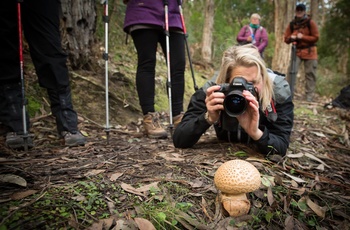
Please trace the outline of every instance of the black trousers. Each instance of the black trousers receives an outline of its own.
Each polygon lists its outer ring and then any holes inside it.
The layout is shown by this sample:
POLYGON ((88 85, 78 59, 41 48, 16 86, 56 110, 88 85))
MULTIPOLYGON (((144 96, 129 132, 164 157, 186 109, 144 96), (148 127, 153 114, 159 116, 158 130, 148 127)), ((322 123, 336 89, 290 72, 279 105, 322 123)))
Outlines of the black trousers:
MULTIPOLYGON (((137 51, 138 59, 136 78, 136 85, 141 108, 144 115, 150 112, 154 112, 155 110, 154 106, 155 100, 155 76, 156 56, 157 46, 159 42, 166 58, 166 37, 163 30, 153 29, 138 29, 131 33, 132 38, 137 51)), ((184 86, 184 74, 186 62, 185 57, 185 50, 184 35, 177 32, 170 32, 169 42, 170 58, 171 87, 172 105, 172 110, 173 116, 180 114, 183 110, 184 86)))
MULTIPOLYGON (((67 64, 67 55, 62 51, 59 27, 60 20, 59 15, 59 10, 61 6, 59 0, 24 0, 21 4, 21 13, 24 36, 29 45, 30 54, 37 74, 40 86, 47 89, 51 103, 51 110, 56 118, 58 131, 73 131, 77 130, 77 116, 72 107, 67 64)), ((21 121, 18 117, 17 111, 22 107, 20 87, 17 87, 21 79, 20 73, 19 52, 19 38, 17 0, 1 0, 0 5, 0 67, 1 71, 0 78, 0 88, 6 89, 11 88, 7 92, 13 92, 10 96, 3 90, 0 94, 0 122, 9 126, 16 132, 22 129, 21 121), (9 102, 8 97, 16 99, 9 102)))

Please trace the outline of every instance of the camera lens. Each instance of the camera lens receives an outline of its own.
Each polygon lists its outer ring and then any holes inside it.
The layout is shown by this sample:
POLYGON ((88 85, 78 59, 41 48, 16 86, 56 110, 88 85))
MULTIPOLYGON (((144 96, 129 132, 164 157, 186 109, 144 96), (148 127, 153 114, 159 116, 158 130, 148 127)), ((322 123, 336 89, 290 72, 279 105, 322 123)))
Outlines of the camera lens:
POLYGON ((242 94, 241 91, 233 91, 225 97, 224 102, 224 107, 227 114, 232 117, 235 117, 241 114, 245 111, 247 106, 247 102, 245 98, 242 94))

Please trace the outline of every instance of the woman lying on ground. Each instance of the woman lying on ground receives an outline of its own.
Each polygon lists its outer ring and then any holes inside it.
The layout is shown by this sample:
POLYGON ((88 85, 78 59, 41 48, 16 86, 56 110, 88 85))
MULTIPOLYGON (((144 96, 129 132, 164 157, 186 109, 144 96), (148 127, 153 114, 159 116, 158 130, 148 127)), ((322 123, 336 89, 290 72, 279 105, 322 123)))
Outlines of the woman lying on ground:
POLYGON ((285 155, 289 145, 291 132, 293 125, 293 111, 294 107, 289 86, 286 80, 281 76, 266 68, 258 50, 254 45, 249 44, 241 46, 233 46, 224 52, 221 65, 218 76, 213 80, 209 81, 200 89, 196 91, 192 97, 187 110, 181 122, 174 131, 173 138, 174 146, 178 148, 187 148, 191 147, 197 143, 203 133, 213 124, 218 138, 218 139, 227 141, 254 144, 261 153, 266 155, 273 154, 285 155))

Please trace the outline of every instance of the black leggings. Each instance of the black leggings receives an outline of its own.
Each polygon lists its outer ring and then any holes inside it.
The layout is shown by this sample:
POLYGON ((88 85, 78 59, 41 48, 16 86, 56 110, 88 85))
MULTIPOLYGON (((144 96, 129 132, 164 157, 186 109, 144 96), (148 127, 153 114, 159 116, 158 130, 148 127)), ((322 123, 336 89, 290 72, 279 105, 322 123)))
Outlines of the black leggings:
MULTIPOLYGON (((166 58, 166 37, 164 31, 156 29, 140 29, 134 31, 131 33, 138 56, 138 62, 136 78, 136 85, 141 108, 144 115, 150 112, 154 112, 155 82, 156 50, 159 42, 166 58)), ((170 56, 171 89, 172 103, 172 110, 173 116, 180 114, 183 110, 184 84, 184 74, 186 61, 185 58, 184 35, 176 32, 170 32, 169 42, 170 56)))

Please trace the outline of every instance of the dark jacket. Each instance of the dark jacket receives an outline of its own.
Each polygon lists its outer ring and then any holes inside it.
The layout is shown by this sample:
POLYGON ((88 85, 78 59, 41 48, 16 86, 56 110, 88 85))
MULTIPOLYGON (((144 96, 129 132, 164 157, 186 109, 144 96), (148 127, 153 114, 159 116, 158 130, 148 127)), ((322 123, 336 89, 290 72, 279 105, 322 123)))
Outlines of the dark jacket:
POLYGON ((292 35, 296 35, 301 32, 303 35, 302 39, 296 39, 297 56, 303 59, 318 60, 317 48, 316 44, 319 38, 319 33, 317 25, 309 16, 305 15, 304 19, 298 20, 294 19, 288 26, 285 31, 284 35, 284 39, 285 43, 289 44, 293 42, 291 38, 292 35))
MULTIPOLYGON (((281 76, 269 73, 269 76, 273 78, 275 95, 274 102, 276 113, 267 113, 268 117, 264 112, 260 111, 260 123, 259 127, 263 132, 263 136, 257 141, 251 141, 255 144, 262 154, 274 154, 285 155, 289 144, 289 139, 293 125, 293 121, 294 117, 293 113, 294 105, 292 101, 289 85, 285 79, 281 76), (277 114, 277 119, 273 119, 273 115, 277 114)), ((205 91, 207 87, 216 84, 210 80, 207 85, 196 91, 192 97, 187 110, 181 122, 174 131, 173 138, 174 146, 178 148, 188 148, 196 144, 202 135, 210 126, 205 119, 204 115, 207 111, 205 101, 206 95, 205 91)), ((222 121, 214 126, 218 139, 223 140, 229 140, 229 136, 232 142, 238 142, 237 134, 223 130, 221 126, 222 121)), ((245 143, 250 139, 243 129, 240 142, 245 143)))
MULTIPOLYGON (((131 26, 138 25, 146 25, 157 26, 161 28, 165 29, 165 13, 164 2, 161 0, 128 0, 126 11, 124 23, 124 31, 128 33, 131 26)), ((181 15, 180 17, 179 6, 176 0, 168 0, 168 18, 169 28, 176 28, 182 31, 181 15)))

